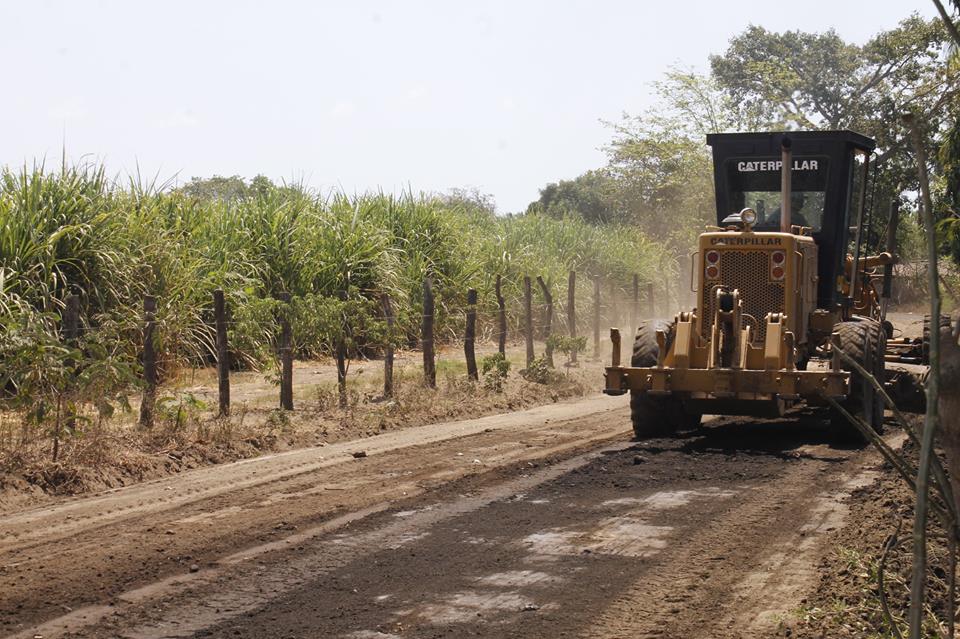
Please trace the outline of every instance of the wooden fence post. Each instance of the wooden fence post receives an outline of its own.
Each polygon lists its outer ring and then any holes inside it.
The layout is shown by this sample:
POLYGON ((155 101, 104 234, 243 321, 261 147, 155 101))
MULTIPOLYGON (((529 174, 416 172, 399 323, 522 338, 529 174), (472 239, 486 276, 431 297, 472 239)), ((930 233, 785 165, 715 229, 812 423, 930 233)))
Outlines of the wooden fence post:
POLYGON ((464 347, 468 378, 475 381, 479 380, 475 351, 476 312, 477 296, 476 289, 469 289, 467 295, 466 330, 464 342, 464 347))
POLYGON ((423 301, 422 338, 424 381, 429 388, 436 388, 436 373, 434 349, 434 320, 435 304, 432 286, 432 280, 429 276, 424 279, 423 286, 423 301))
POLYGON ((384 386, 383 394, 384 398, 391 398, 393 394, 394 342, 393 344, 395 318, 390 297, 388 294, 384 293, 382 297, 382 304, 387 326, 387 334, 385 347, 384 364, 384 386))
POLYGON ((289 316, 291 295, 285 292, 280 294, 279 299, 283 304, 280 321, 281 325, 281 331, 279 353, 281 361, 280 402, 281 409, 293 411, 293 366, 292 333, 289 316))
MULTIPOLYGON (((346 409, 348 405, 347 386, 347 345, 346 341, 349 334, 349 328, 348 319, 346 315, 347 311, 345 308, 341 311, 340 322, 341 335, 336 342, 335 357, 337 372, 338 404, 341 409, 346 409)), ((341 302, 346 302, 347 298, 347 290, 342 290, 337 294, 341 302)))
POLYGON ((80 297, 74 293, 66 297, 62 323, 62 335, 65 342, 72 346, 76 346, 76 341, 79 336, 79 321, 80 297))
MULTIPOLYGON (((66 345, 71 348, 76 348, 78 343, 79 329, 80 298, 77 294, 72 294, 67 297, 62 320, 62 336, 66 345)), ((76 426, 76 416, 72 410, 67 417, 65 424, 66 429, 71 433, 75 432, 76 426)), ((65 363, 66 368, 71 371, 72 375, 76 376, 77 372, 73 370, 77 363, 72 358, 68 358, 65 363)))
POLYGON ((554 367, 553 352, 552 344, 550 340, 552 329, 553 305, 553 298, 549 288, 541 276, 537 276, 537 282, 543 294, 546 305, 545 311, 543 331, 543 336, 546 342, 545 355, 547 362, 550 367, 554 367))
POLYGON ((141 401, 139 423, 142 428, 151 428, 153 424, 157 382, 156 355, 154 346, 155 336, 155 317, 157 302, 155 297, 149 295, 144 297, 144 325, 143 364, 144 388, 141 401))
POLYGON ((610 300, 607 313, 608 323, 610 327, 619 327, 621 319, 619 315, 620 308, 618 302, 619 292, 616 283, 616 279, 610 281, 610 300))
POLYGON ((502 294, 501 285, 502 276, 498 274, 496 277, 495 289, 498 306, 498 350, 501 355, 505 355, 505 351, 507 336, 507 321, 505 304, 505 300, 502 294))
POLYGON ((218 289, 213 292, 216 338, 216 351, 218 382, 219 416, 226 417, 230 415, 230 382, 229 378, 230 366, 230 358, 228 344, 226 312, 224 290, 218 289))
POLYGON ((631 331, 628 335, 628 345, 632 345, 633 340, 636 334, 638 328, 639 318, 639 274, 633 274, 633 294, 630 315, 630 325, 631 331))
MULTIPOLYGON (((567 309, 567 322, 569 335, 572 339, 577 337, 576 317, 575 303, 576 281, 576 271, 571 270, 569 273, 568 284, 567 309)), ((572 349, 570 357, 570 363, 574 365, 577 361, 577 354, 576 349, 572 349)))
POLYGON ((646 306, 647 310, 646 315, 647 318, 656 318, 657 315, 655 306, 654 289, 652 283, 647 285, 646 290, 646 306))
POLYGON ((594 295, 593 302, 594 306, 593 323, 593 336, 594 358, 599 360, 600 354, 600 329, 601 313, 600 298, 601 284, 599 278, 594 278, 593 282, 594 286, 594 295))
POLYGON ((526 364, 528 368, 532 363, 535 357, 534 350, 534 342, 532 304, 532 297, 531 278, 528 276, 524 276, 523 284, 524 288, 525 331, 526 345, 526 364))

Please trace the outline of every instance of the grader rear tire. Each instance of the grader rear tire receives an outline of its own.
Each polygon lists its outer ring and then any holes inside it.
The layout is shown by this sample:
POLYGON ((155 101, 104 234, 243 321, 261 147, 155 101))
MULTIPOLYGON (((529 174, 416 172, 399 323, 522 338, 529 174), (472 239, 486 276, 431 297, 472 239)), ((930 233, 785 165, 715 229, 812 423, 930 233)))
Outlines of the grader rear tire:
MULTIPOLYGON (((834 328, 841 350, 874 376, 882 384, 884 380, 886 335, 882 324, 872 320, 841 322, 834 328)), ((875 432, 881 433, 883 429, 884 407, 883 399, 876 391, 870 381, 848 366, 843 365, 844 370, 851 371, 850 394, 841 404, 850 413, 866 422, 875 432)), ((838 411, 833 411, 831 417, 836 432, 843 440, 862 445, 868 443, 868 439, 838 411)))
MULTIPOLYGON (((929 351, 931 327, 931 316, 926 314, 923 321, 922 342, 922 364, 927 366, 930 364, 929 359, 929 351)), ((939 328, 941 329, 951 327, 951 320, 949 315, 942 314, 940 317, 939 328)))
MULTIPOLYGON (((631 391, 631 420, 636 441, 661 436, 671 436, 676 434, 678 430, 693 429, 700 425, 701 415, 687 411, 679 399, 669 396, 654 396, 642 391, 631 391)), ((631 365, 635 367, 656 367, 659 354, 659 347, 656 340, 657 330, 664 330, 667 336, 666 346, 668 350, 674 338, 674 324, 665 320, 643 320, 639 325, 634 343, 631 365)))

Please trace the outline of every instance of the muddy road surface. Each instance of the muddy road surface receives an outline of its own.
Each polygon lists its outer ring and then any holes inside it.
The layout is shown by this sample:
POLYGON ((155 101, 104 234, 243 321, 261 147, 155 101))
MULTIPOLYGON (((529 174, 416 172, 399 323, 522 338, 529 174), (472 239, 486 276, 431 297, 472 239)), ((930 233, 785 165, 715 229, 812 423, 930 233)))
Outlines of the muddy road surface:
POLYGON ((626 399, 598 397, 506 415, 399 431, 364 440, 310 449, 186 473, 180 476, 3 515, 0 521, 0 637, 209 637, 374 639, 444 637, 756 637, 772 633, 814 583, 817 562, 828 552, 823 534, 844 524, 849 493, 872 479, 878 460, 872 453, 836 445, 816 415, 801 413, 776 420, 715 419, 685 437, 630 443, 626 399))

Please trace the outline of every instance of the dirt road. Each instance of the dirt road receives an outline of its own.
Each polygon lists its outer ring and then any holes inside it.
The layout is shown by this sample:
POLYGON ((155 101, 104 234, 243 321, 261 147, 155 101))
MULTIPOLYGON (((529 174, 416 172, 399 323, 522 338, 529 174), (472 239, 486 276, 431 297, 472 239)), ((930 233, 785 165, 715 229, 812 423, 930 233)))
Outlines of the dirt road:
POLYGON ((630 445, 625 399, 598 397, 500 416, 398 431, 356 442, 303 450, 222 466, 20 512, 2 513, 0 530, 0 637, 340 637, 358 639, 402 637, 753 637, 763 635, 798 604, 825 549, 821 534, 843 523, 849 491, 871 479, 872 453, 834 447, 813 416, 798 415, 772 421, 716 420, 689 437, 630 445))

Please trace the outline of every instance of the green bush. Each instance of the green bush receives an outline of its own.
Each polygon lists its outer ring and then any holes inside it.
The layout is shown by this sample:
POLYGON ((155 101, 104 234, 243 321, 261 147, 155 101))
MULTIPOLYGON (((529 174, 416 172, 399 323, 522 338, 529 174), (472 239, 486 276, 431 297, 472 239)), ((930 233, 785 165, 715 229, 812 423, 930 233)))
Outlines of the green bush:
POLYGON ((587 340, 586 336, 571 337, 559 334, 553 334, 547 339, 547 344, 550 349, 565 354, 567 360, 564 366, 571 367, 573 356, 582 352, 586 349, 587 340))
POLYGON ((520 375, 526 380, 532 382, 540 384, 547 384, 553 381, 555 375, 545 357, 540 357, 533 360, 527 368, 520 371, 520 375))
POLYGON ((483 376, 484 384, 486 389, 500 394, 503 390, 503 386, 507 378, 511 364, 502 353, 497 353, 484 357, 481 362, 481 371, 483 376))

